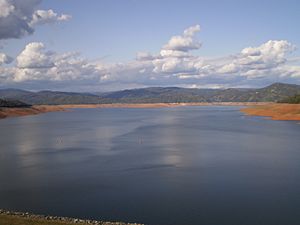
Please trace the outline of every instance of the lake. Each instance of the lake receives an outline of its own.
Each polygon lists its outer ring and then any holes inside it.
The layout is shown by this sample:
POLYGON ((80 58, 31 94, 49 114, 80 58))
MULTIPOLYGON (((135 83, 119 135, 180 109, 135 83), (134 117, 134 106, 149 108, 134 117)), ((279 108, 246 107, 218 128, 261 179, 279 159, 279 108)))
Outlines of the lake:
POLYGON ((273 121, 260 117, 249 117, 242 114, 236 106, 195 106, 187 107, 144 109, 76 109, 69 112, 57 112, 0 120, 0 208, 35 213, 113 221, 138 222, 153 225, 187 225, 191 224, 218 225, 298 225, 300 220, 300 125, 290 121, 273 121))

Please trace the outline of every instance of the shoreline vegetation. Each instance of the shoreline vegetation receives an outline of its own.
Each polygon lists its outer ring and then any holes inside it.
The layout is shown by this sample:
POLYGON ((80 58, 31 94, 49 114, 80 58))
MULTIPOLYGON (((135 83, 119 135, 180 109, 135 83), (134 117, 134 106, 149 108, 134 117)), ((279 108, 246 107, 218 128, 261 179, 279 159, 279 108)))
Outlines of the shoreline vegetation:
POLYGON ((130 104, 124 103, 102 104, 81 104, 59 105, 35 105, 30 107, 24 108, 14 107, 16 108, 8 107, 0 107, 0 119, 11 117, 25 116, 30 115, 35 115, 43 113, 61 111, 68 111, 72 109, 81 108, 163 108, 167 107, 190 106, 214 106, 212 105, 221 106, 250 106, 267 105, 271 103, 261 102, 257 103, 251 102, 217 102, 215 103, 134 103, 130 104))
POLYGON ((31 107, 27 108, 12 108, 0 107, 0 119, 11 117, 33 115, 50 112, 63 111, 68 111, 77 108, 161 108, 168 107, 191 106, 246 106, 240 110, 247 115, 252 116, 260 116, 269 117, 273 120, 300 120, 300 104, 273 103, 269 102, 215 102, 213 103, 134 103, 130 104, 124 103, 102 104, 83 104, 61 105, 35 105, 31 107))
POLYGON ((0 209, 0 224, 17 225, 72 225, 76 224, 85 225, 136 225, 141 225, 143 224, 135 223, 113 222, 108 222, 93 220, 64 217, 50 216, 41 215, 37 215, 29 213, 18 212, 3 210, 0 209))

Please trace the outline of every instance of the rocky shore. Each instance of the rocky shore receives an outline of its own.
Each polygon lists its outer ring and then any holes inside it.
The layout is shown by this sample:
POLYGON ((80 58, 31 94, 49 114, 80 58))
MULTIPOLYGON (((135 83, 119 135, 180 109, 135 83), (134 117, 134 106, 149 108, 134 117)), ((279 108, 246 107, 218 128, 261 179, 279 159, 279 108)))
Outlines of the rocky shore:
POLYGON ((72 225, 76 224, 85 225, 141 225, 143 224, 135 223, 113 222, 108 222, 93 220, 79 219, 75 218, 63 217, 53 216, 37 215, 26 212, 17 212, 13 211, 3 210, 0 209, 0 224, 3 225, 72 225))

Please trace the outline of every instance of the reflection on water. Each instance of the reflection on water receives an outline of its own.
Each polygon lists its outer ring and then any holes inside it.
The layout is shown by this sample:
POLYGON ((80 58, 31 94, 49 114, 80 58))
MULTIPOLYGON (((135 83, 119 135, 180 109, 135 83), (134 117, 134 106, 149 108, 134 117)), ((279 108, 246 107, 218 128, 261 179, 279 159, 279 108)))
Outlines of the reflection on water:
POLYGON ((28 211, 37 213, 108 220, 143 222, 147 224, 221 224, 225 225, 242 224, 248 225, 263 224, 298 224, 300 220, 300 138, 300 126, 294 122, 272 121, 261 118, 243 116, 236 107, 215 107, 186 107, 155 109, 80 109, 69 112, 56 112, 41 115, 6 119, 0 121, 0 208, 28 211))

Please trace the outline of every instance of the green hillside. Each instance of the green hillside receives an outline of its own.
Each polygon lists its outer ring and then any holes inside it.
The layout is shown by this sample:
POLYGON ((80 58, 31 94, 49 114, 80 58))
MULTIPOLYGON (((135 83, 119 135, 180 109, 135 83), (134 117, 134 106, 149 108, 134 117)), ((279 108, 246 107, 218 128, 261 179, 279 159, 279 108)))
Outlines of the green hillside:
POLYGON ((125 90, 105 93, 83 93, 69 92, 45 91, 33 92, 15 89, 4 89, 0 90, 0 98, 17 100, 31 104, 35 104, 39 105, 44 104, 52 105, 69 104, 94 104, 117 103, 177 103, 200 102, 278 102, 284 99, 300 94, 300 85, 292 84, 275 83, 271 85, 263 88, 250 89, 242 88, 216 89, 201 89, 191 88, 169 87, 152 87, 146 88, 125 90))
POLYGON ((291 97, 286 98, 280 101, 282 103, 298 104, 300 104, 300 94, 296 94, 298 95, 295 95, 291 97))

